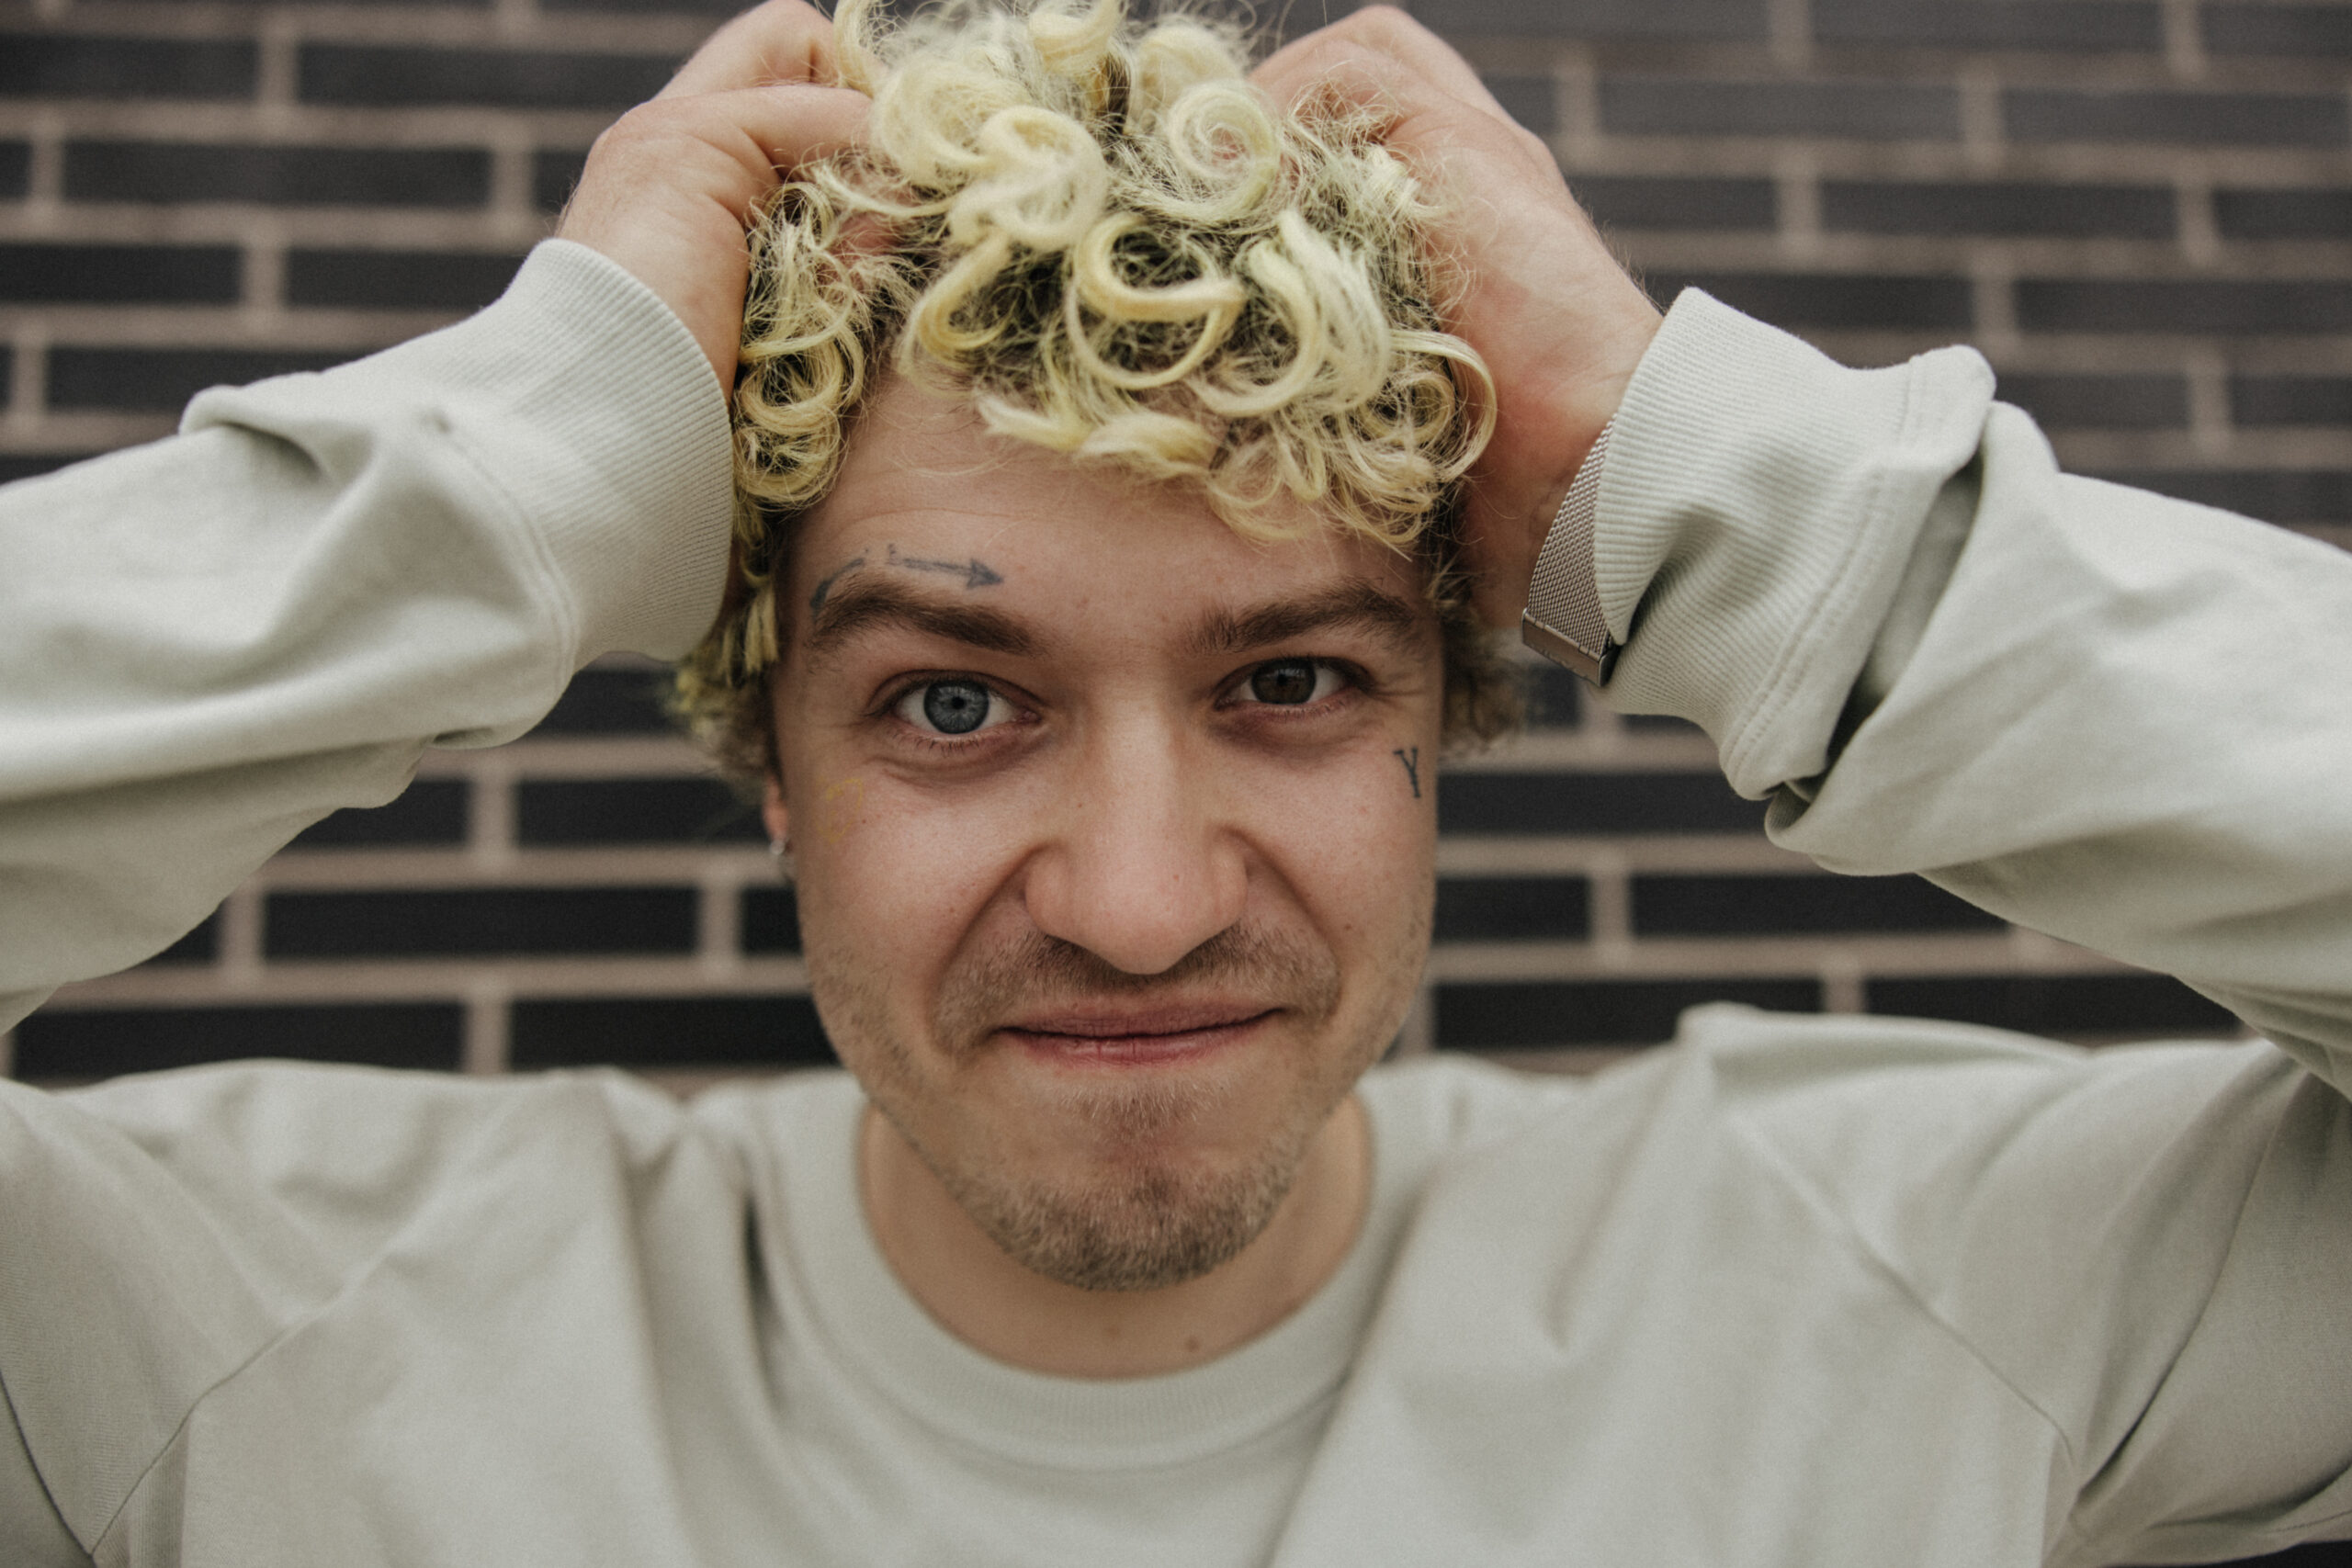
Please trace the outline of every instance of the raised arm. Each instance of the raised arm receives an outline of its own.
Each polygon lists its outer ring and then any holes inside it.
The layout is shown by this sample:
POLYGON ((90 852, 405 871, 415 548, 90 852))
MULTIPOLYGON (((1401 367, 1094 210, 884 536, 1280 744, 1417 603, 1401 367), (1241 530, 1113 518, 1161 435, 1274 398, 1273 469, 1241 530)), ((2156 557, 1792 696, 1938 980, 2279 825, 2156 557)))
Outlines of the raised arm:
POLYGON ((302 827, 339 807, 382 805, 404 788, 424 747, 497 744, 541 717, 579 665, 608 649, 681 654, 709 624, 723 580, 731 509, 726 409, 747 274, 743 223, 785 168, 857 137, 866 99, 830 85, 830 24, 799 0, 773 0, 718 32, 659 99, 632 112, 599 140, 559 240, 537 250, 503 299, 471 320, 337 370, 204 394, 175 437, 0 490, 0 1030, 15 1023, 60 983, 117 970, 167 945, 302 827))

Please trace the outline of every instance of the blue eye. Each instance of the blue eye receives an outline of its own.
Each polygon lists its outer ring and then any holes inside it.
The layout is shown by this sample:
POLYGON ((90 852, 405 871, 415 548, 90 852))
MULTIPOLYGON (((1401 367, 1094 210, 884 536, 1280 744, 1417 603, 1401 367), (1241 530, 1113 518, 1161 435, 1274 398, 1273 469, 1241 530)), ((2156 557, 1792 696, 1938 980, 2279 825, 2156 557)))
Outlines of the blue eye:
POLYGON ((986 686, 969 679, 944 679, 910 689, 894 705, 898 716, 920 729, 926 728, 945 736, 965 736, 978 731, 992 720, 1001 718, 1005 705, 1001 698, 986 686))
POLYGON ((1327 660, 1303 658, 1272 660, 1254 668, 1236 696, 1245 702, 1275 705, 1304 705, 1329 695, 1341 689, 1346 678, 1339 667, 1327 660))

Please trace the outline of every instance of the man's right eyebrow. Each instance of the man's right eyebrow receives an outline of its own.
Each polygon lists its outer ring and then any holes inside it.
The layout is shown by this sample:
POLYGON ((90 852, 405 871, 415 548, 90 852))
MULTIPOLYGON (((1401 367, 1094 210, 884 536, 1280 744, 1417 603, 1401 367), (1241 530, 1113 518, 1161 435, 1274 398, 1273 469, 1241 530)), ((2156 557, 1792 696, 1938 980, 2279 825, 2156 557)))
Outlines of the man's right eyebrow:
POLYGON ((850 581, 829 593, 809 622, 807 645, 811 654, 826 654, 868 628, 895 626, 993 652, 1020 657, 1035 654, 1037 639, 1021 621, 998 610, 945 601, 906 585, 867 578, 850 581))

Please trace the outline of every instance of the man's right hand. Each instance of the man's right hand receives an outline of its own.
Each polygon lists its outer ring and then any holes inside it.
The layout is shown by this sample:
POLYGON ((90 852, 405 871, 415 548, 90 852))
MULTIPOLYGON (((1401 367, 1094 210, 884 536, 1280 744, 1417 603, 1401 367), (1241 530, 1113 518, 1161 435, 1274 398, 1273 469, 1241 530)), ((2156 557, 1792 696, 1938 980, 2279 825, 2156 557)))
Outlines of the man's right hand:
POLYGON ((703 348, 723 389, 732 386, 749 269, 744 235, 760 204, 779 183, 779 173, 859 142, 870 100, 853 89, 820 85, 836 80, 831 22, 802 0, 770 0, 723 26, 695 52, 660 96, 630 111, 598 138, 556 233, 603 253, 646 284, 679 316, 703 348))

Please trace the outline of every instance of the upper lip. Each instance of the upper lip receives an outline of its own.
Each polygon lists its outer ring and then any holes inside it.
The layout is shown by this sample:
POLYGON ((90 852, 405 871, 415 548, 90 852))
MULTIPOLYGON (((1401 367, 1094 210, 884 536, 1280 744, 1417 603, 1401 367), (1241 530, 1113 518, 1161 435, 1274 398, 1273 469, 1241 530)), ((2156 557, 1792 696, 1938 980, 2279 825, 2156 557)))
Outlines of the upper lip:
POLYGON ((1196 1001, 1124 1005, 1116 1004, 1074 1005, 1024 1014, 1003 1026, 1017 1032, 1057 1034, 1086 1038, 1109 1038, 1183 1034, 1248 1022, 1274 1010, 1259 1000, 1212 999, 1196 1001))

